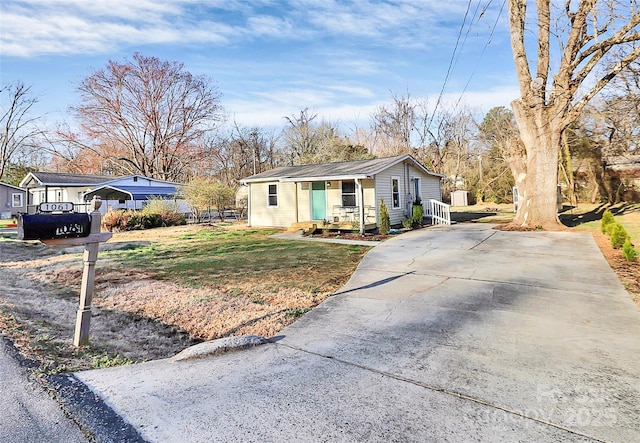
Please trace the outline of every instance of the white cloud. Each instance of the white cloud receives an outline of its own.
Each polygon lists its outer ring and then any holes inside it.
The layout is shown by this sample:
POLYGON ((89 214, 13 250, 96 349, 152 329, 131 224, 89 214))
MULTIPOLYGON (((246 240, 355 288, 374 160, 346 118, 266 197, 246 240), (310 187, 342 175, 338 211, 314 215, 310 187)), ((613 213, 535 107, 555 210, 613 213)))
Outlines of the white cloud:
POLYGON ((124 47, 163 43, 227 43, 234 35, 241 34, 242 30, 221 22, 212 21, 205 17, 195 19, 185 7, 194 5, 187 1, 160 2, 149 0, 86 1, 82 0, 26 0, 18 2, 2 3, 3 25, 0 41, 4 56, 31 57, 43 54, 88 54, 105 53, 124 47))
MULTIPOLYGON (((361 127, 369 125, 371 116, 380 106, 389 103, 389 98, 370 95, 370 100, 360 100, 357 96, 357 89, 342 88, 350 98, 338 97, 341 88, 337 86, 324 91, 295 89, 274 91, 257 94, 248 99, 242 98, 224 103, 227 110, 233 114, 238 122, 248 125, 257 125, 269 127, 283 127, 284 117, 294 114, 307 107, 321 118, 337 124, 345 130, 350 130, 357 126, 361 127)), ((460 92, 443 95, 440 104, 441 109, 452 110, 457 104, 458 109, 468 109, 477 114, 484 114, 494 107, 499 106, 509 107, 511 101, 519 96, 518 85, 506 85, 482 91, 465 92, 461 97, 460 92)), ((413 97, 419 101, 426 100, 431 113, 437 101, 437 95, 428 97, 413 97)))
POLYGON ((310 42, 321 41, 324 35, 368 39, 369 45, 421 47, 440 39, 447 39, 452 29, 445 23, 447 18, 458 15, 462 7, 457 2, 399 1, 393 4, 375 1, 338 2, 325 0, 280 2, 276 1, 175 0, 171 1, 143 0, 14 0, 0 3, 3 19, 3 28, 0 38, 4 56, 32 57, 42 54, 70 54, 105 53, 114 49, 154 43, 223 44, 235 43, 237 39, 304 39, 310 42))

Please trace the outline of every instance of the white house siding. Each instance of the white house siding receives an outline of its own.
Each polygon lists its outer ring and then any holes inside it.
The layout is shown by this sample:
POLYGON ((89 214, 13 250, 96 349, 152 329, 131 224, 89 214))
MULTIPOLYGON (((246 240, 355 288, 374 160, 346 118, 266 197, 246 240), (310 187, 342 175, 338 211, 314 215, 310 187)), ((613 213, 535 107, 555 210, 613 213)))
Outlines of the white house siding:
POLYGON ((328 181, 327 183, 331 185, 326 188, 327 202, 327 219, 333 220, 333 217, 340 216, 339 208, 342 204, 342 186, 340 181, 328 181))
POLYGON ((363 190, 364 198, 364 210, 365 222, 366 224, 373 223, 377 223, 378 205, 376 202, 377 198, 376 194, 375 181, 374 179, 362 179, 361 182, 363 190))
POLYGON ((80 196, 85 192, 92 190, 94 187, 90 186, 76 187, 47 187, 45 192, 45 187, 30 188, 31 197, 30 202, 31 205, 38 205, 44 202, 70 202, 76 204, 81 204, 85 203, 80 196))
POLYGON ((303 182, 301 183, 296 183, 298 191, 298 217, 297 221, 307 221, 311 220, 311 182, 303 182))
POLYGON ((440 201, 442 200, 441 183, 440 177, 424 176, 421 184, 422 198, 423 200, 434 199, 440 201))
POLYGON ((288 227, 295 222, 295 208, 296 183, 288 182, 274 182, 251 183, 250 188, 250 204, 251 206, 250 225, 255 226, 288 227), (268 185, 276 183, 278 187, 278 207, 267 207, 268 198, 267 194, 268 190, 268 185))
POLYGON ((376 201, 377 214, 380 214, 380 201, 382 198, 389 212, 391 225, 401 224, 405 216, 405 212, 407 201, 407 182, 406 167, 403 162, 391 167, 375 176, 375 189, 377 190, 376 201), (395 210, 392 206, 392 178, 399 178, 400 207, 395 210))
POLYGON ((422 201, 426 201, 430 199, 441 201, 441 185, 440 187, 441 178, 428 175, 421 173, 415 173, 418 171, 412 170, 411 179, 413 179, 417 177, 420 178, 420 197, 422 201))

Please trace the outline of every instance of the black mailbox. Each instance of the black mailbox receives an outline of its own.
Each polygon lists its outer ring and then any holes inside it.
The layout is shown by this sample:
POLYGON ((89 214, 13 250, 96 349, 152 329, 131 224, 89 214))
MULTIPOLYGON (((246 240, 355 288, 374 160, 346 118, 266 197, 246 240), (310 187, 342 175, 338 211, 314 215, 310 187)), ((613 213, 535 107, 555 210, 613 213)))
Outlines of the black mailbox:
POLYGON ((87 237, 90 233, 90 216, 86 213, 70 213, 58 214, 41 213, 37 214, 20 214, 18 218, 18 239, 23 240, 33 240, 52 239, 76 237, 87 237))

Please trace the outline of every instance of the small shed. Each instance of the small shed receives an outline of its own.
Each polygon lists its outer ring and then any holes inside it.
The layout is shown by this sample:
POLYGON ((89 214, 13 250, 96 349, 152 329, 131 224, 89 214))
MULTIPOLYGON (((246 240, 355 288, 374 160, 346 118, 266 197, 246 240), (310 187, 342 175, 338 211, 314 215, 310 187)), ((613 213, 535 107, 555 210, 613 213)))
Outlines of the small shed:
POLYGON ((462 190, 456 190, 451 193, 451 206, 468 206, 468 191, 462 190))

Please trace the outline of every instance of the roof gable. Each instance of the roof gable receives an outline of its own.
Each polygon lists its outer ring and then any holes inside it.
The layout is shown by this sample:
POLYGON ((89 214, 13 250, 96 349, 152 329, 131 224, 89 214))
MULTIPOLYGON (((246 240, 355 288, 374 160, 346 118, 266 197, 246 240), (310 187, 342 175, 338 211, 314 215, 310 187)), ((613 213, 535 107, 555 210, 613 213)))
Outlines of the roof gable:
POLYGON ((12 185, 7 183, 1 182, 0 181, 0 186, 8 187, 9 188, 19 191, 25 192, 26 190, 17 186, 12 185))
POLYGON ((32 183, 42 186, 87 186, 99 184, 114 179, 114 176, 108 175, 77 174, 42 172, 31 172, 21 181, 20 186, 23 187, 27 186, 32 183))

